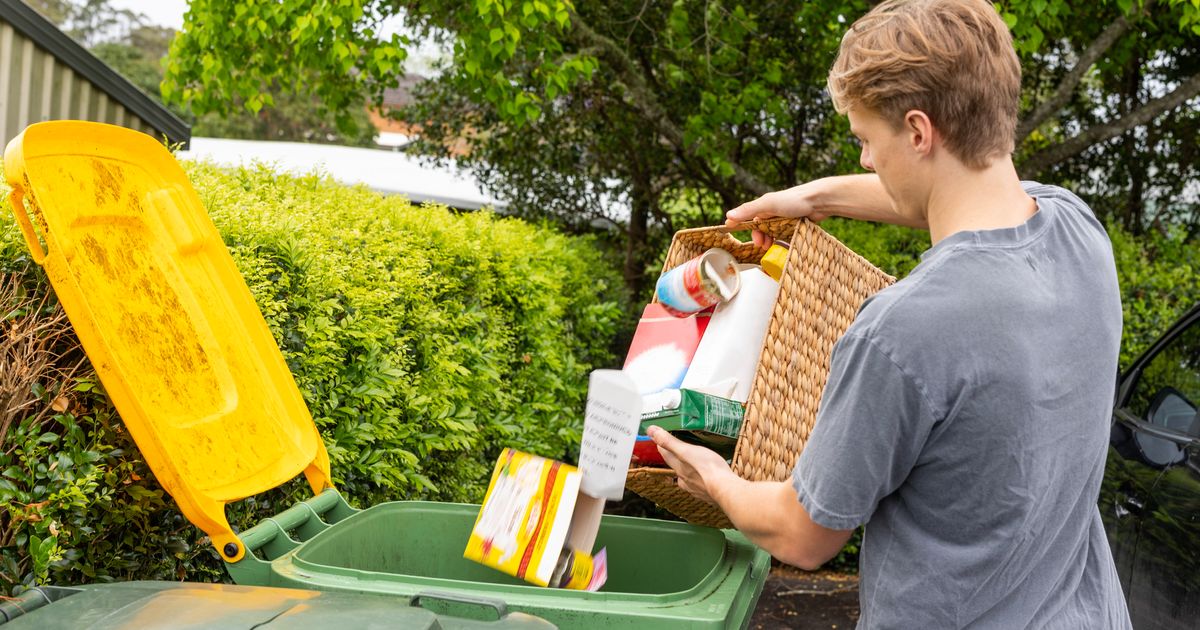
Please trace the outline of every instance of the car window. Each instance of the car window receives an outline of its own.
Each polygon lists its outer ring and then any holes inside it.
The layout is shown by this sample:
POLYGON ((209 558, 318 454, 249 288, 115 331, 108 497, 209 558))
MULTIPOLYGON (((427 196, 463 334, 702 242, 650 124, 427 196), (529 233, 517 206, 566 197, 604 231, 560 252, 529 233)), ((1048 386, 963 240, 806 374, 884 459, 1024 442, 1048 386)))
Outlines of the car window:
POLYGON ((1136 382, 1126 407, 1134 415, 1150 423, 1200 438, 1200 420, 1195 412, 1200 399, 1200 325, 1192 325, 1173 339, 1145 364, 1136 382))

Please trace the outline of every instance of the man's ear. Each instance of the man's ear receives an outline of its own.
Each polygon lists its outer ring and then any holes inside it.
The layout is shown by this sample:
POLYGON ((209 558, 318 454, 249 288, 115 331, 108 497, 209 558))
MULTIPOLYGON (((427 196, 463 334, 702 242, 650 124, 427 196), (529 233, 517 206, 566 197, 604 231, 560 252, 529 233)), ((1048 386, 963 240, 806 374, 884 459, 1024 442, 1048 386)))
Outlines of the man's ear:
POLYGON ((904 116, 904 129, 909 139, 910 145, 914 151, 923 156, 928 156, 932 154, 933 150, 934 137, 936 132, 927 114, 920 110, 910 110, 904 116))

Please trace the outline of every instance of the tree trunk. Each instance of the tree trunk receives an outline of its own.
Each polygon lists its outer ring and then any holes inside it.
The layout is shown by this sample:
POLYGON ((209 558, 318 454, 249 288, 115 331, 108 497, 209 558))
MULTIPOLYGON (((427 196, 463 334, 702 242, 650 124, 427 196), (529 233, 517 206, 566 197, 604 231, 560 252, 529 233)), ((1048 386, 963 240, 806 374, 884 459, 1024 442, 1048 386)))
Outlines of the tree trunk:
POLYGON ((631 180, 632 185, 631 198, 631 213, 626 238, 626 247, 623 273, 626 289, 631 299, 636 303, 641 299, 646 288, 645 263, 648 219, 655 204, 654 193, 645 173, 635 173, 631 180))
MULTIPOLYGON (((1124 211, 1123 223, 1132 234, 1139 235, 1144 232, 1144 201, 1143 197, 1146 175, 1145 161, 1136 158, 1140 149, 1136 135, 1136 129, 1131 129, 1125 132, 1123 140, 1124 154, 1131 158, 1127 161, 1130 178, 1130 186, 1128 194, 1128 204, 1124 211)), ((1126 68, 1122 117, 1142 105, 1140 96, 1142 80, 1141 64, 1142 59, 1140 54, 1134 54, 1126 68)))

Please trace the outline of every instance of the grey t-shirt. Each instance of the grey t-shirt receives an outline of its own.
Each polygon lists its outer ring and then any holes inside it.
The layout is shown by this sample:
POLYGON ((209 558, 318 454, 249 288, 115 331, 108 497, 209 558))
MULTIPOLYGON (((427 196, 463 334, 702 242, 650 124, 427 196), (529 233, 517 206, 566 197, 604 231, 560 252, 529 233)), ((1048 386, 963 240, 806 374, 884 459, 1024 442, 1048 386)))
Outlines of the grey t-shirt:
POLYGON ((1025 182, 1039 209, 1027 222, 1014 228, 955 233, 930 248, 907 277, 869 299, 834 350, 817 423, 792 475, 799 499, 816 523, 836 530, 867 524, 860 559, 860 628, 1129 628, 1128 614, 1096 503, 1106 456, 1122 322, 1122 314, 1111 244, 1103 227, 1080 199, 1060 188, 1025 182))

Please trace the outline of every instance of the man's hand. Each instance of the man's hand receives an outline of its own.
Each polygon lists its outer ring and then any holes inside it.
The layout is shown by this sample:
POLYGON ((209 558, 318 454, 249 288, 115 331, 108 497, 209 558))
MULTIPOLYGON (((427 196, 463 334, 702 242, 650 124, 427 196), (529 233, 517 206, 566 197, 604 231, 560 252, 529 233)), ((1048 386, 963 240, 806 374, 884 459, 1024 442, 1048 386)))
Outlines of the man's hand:
POLYGON ((716 496, 722 483, 737 478, 724 459, 712 450, 699 446, 685 443, 659 427, 653 426, 648 429, 647 433, 654 441, 667 464, 677 473, 677 485, 699 499, 714 504, 718 503, 716 496))
MULTIPOLYGON (((818 180, 787 189, 768 193, 728 211, 726 217, 726 225, 731 226, 752 220, 776 217, 799 218, 805 217, 817 223, 830 216, 816 208, 816 193, 821 184, 818 180)), ((753 230, 752 234, 755 245, 763 249, 769 248, 774 238, 758 230, 753 230)))
POLYGON ((738 529, 752 541, 782 561, 807 570, 814 570, 835 555, 848 540, 852 531, 828 529, 813 522, 799 501, 790 481, 768 482, 763 481, 753 482, 738 477, 718 454, 701 446, 684 443, 659 427, 651 426, 647 433, 655 442, 664 458, 677 475, 678 485, 697 498, 718 505, 738 529))
MULTIPOLYGON (((817 222, 835 216, 928 229, 927 217, 906 215, 899 211, 876 174, 861 174, 830 177, 816 180, 787 189, 769 193, 726 212, 726 225, 731 226, 753 220, 775 217, 804 218, 817 222)), ((756 229, 753 234, 755 245, 761 248, 769 247, 774 239, 756 229)))

